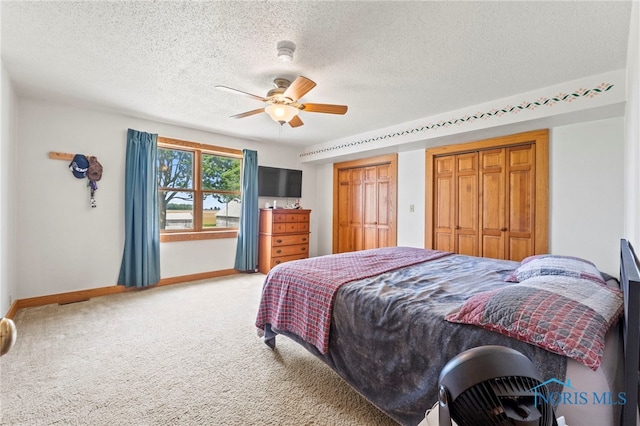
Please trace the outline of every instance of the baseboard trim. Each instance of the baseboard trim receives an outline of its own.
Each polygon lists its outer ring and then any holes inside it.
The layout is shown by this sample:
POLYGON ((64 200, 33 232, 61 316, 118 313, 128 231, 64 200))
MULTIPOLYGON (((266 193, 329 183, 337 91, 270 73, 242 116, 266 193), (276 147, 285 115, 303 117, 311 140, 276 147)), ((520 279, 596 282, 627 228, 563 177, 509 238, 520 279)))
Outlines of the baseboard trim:
POLYGON ((19 308, 18 307, 18 301, 14 300, 5 316, 6 318, 13 319, 15 316, 19 308))
POLYGON ((178 284, 220 277, 241 273, 234 269, 223 270, 200 273, 161 279, 158 283, 152 286, 143 288, 128 288, 118 285, 56 294, 15 300, 11 305, 5 317, 13 319, 19 310, 24 308, 41 306, 51 304, 65 304, 84 301, 94 297, 98 297, 132 291, 142 291, 161 286, 178 284))

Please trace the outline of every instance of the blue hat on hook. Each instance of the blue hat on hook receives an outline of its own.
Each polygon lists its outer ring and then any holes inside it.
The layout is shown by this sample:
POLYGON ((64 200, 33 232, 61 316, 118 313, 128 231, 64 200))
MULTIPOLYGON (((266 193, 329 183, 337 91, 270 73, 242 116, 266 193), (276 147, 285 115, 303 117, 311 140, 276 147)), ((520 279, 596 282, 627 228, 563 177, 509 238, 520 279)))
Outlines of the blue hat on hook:
POLYGON ((69 166, 69 168, 72 172, 75 177, 81 179, 86 177, 87 171, 89 167, 89 162, 86 156, 81 154, 75 154, 69 166))

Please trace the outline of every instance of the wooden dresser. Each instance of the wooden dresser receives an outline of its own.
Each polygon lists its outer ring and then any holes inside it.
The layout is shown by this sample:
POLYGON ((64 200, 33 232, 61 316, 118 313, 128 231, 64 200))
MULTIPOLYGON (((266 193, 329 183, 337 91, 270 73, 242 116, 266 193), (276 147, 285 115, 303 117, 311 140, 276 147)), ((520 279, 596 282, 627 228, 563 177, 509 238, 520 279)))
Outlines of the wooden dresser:
POLYGON ((311 210, 277 209, 260 209, 259 231, 258 268, 261 273, 267 273, 275 266, 284 262, 307 258, 309 250, 309 222, 311 210))

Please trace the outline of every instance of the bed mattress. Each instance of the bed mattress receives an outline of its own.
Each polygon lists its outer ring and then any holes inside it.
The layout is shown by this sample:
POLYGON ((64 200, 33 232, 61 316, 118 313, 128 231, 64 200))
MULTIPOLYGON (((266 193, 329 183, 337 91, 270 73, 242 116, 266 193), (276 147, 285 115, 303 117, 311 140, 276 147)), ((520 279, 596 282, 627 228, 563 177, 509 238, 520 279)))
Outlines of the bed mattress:
MULTIPOLYGON (((259 328, 288 336, 319 357, 365 398, 402 425, 417 425, 437 399, 438 376, 446 362, 462 351, 482 345, 502 345, 518 350, 535 363, 545 380, 555 379, 548 384, 550 392, 560 395, 567 392, 616 392, 620 372, 617 366, 619 334, 614 328, 607 336, 607 350, 601 366, 595 371, 563 356, 524 342, 479 327, 445 321, 444 317, 458 309, 471 295, 510 285, 504 280, 519 266, 517 262, 451 254, 344 283, 337 287, 331 304, 330 325, 326 350, 313 339, 306 339, 302 333, 278 327, 277 321, 271 321, 264 314, 256 324, 259 328), (562 385, 568 382, 574 389, 562 385)), ((583 405, 561 403, 556 407, 557 415, 564 415, 569 425, 614 425, 619 411, 614 405, 583 405)), ((288 266, 284 264, 272 270, 265 284, 265 290, 269 285, 269 277, 286 266, 293 282, 314 272, 305 271, 305 260, 288 266)), ((291 294, 294 283, 279 284, 287 294, 291 294)))

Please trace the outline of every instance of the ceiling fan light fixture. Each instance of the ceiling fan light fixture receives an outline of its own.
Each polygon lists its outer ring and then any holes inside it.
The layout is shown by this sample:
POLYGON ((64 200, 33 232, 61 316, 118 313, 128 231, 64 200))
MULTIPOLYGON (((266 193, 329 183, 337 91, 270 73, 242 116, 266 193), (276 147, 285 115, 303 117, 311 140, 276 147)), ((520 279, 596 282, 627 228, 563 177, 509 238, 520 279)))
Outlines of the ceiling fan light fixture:
POLYGON ((290 121, 294 116, 298 115, 299 109, 289 105, 283 104, 271 104, 265 108, 265 112, 275 121, 281 124, 281 125, 290 121))
POLYGON ((278 52, 277 56, 280 61, 289 62, 293 61, 293 54, 297 46, 292 42, 287 40, 278 42, 277 47, 278 52))
POLYGON ((240 113, 229 117, 235 119, 249 117, 263 112, 267 113, 272 119, 282 125, 287 122, 293 129, 305 125, 298 115, 301 110, 314 113, 337 114, 344 115, 348 109, 346 105, 342 105, 311 103, 301 103, 297 102, 316 86, 315 82, 303 76, 299 76, 292 82, 285 78, 274 78, 274 84, 275 88, 270 90, 266 97, 259 96, 224 86, 216 86, 216 88, 240 94, 266 103, 266 107, 240 113))

